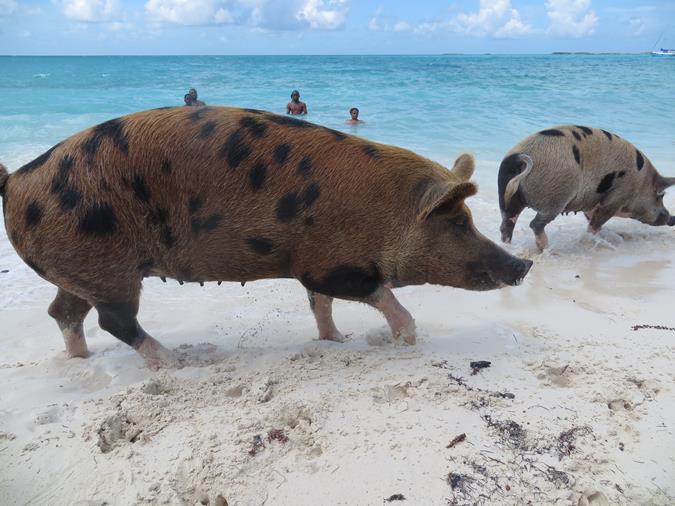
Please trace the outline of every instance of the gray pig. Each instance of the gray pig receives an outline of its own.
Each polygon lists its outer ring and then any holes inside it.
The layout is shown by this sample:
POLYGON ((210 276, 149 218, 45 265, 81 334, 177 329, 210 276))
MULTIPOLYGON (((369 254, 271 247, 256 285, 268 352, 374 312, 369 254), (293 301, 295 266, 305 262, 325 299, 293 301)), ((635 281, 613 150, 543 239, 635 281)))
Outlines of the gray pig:
POLYGON ((675 217, 671 216, 663 203, 664 190, 674 184, 675 179, 661 176, 646 156, 627 141, 607 131, 583 126, 567 125, 544 130, 528 137, 511 149, 500 165, 498 180, 499 203, 502 216, 501 235, 503 242, 510 243, 514 227, 520 213, 526 207, 536 210, 537 214, 530 224, 535 236, 537 245, 542 251, 549 244, 544 227, 562 213, 583 211, 588 220, 590 233, 597 233, 606 221, 615 216, 633 218, 650 225, 675 225, 675 217))
POLYGON ((70 137, 12 174, 0 165, 0 191, 8 237, 21 257, 36 273, 60 288, 48 311, 62 330, 69 356, 88 356, 82 321, 93 306, 97 310, 101 327, 137 350, 153 368, 172 364, 171 354, 143 330, 136 319, 143 278, 152 276, 185 282, 232 281, 243 282, 267 278, 297 278, 307 289, 321 339, 343 340, 330 315, 333 297, 364 302, 382 311, 396 337, 415 344, 415 321, 394 297, 391 287, 431 283, 482 291, 520 283, 533 263, 512 256, 476 231, 464 200, 478 190, 469 180, 475 167, 471 155, 460 155, 452 171, 404 149, 375 143, 310 123, 257 110, 216 107, 178 107, 142 112, 109 121, 70 137))

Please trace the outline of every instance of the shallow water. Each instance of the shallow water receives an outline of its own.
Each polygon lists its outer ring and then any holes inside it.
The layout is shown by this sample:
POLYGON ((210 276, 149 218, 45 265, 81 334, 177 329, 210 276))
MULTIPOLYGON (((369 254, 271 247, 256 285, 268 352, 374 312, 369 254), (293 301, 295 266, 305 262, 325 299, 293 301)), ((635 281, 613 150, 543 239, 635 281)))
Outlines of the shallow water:
POLYGON ((0 161, 13 170, 69 135, 101 121, 138 110, 181 103, 185 90, 194 85, 206 103, 260 108, 283 113, 291 90, 297 88, 308 105, 311 121, 387 143, 401 145, 448 165, 462 149, 474 152, 481 163, 477 179, 493 188, 498 162, 507 150, 523 137, 548 126, 565 123, 589 125, 615 132, 637 145, 664 172, 675 172, 675 98, 671 92, 675 76, 675 61, 640 55, 583 56, 579 55, 453 56, 291 56, 117 57, 0 57, 0 87, 4 99, 0 114, 0 161), (344 124, 351 106, 359 106, 364 124, 355 128, 344 124))

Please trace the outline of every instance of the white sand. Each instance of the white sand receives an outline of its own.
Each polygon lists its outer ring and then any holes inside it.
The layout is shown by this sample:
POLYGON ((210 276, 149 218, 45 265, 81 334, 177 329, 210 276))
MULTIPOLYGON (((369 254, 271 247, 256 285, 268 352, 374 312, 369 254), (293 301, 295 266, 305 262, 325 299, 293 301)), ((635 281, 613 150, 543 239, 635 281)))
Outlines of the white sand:
MULTIPOLYGON (((203 504, 266 505, 626 504, 675 505, 675 331, 630 329, 637 324, 674 326, 675 232, 626 220, 611 220, 599 241, 587 237, 582 217, 560 218, 549 227, 551 251, 537 255, 525 214, 517 226, 511 251, 535 259, 535 265, 523 286, 480 294, 439 286, 408 287, 395 292, 416 319, 421 337, 414 348, 392 344, 383 318, 367 306, 337 301, 334 316, 341 331, 352 336, 346 344, 319 342, 304 291, 298 282, 273 280, 246 284, 185 285, 147 280, 139 318, 145 328, 168 347, 177 348, 187 365, 184 369, 150 372, 132 350, 98 328, 94 310, 85 323, 92 358, 66 360, 58 328, 45 312, 57 289, 40 279, 21 262, 0 230, 0 279, 0 504, 203 504), (488 360, 493 365, 472 376, 469 361, 488 360), (289 441, 267 440, 269 430, 281 429, 289 441), (448 442, 464 432, 466 440, 449 449, 448 442), (394 494, 404 494, 406 502, 383 502, 394 494), (249 455, 257 435, 265 446, 249 455)), ((499 222, 491 189, 470 200, 479 228, 495 239, 499 222)), ((675 211, 675 198, 668 196, 667 205, 675 211)))

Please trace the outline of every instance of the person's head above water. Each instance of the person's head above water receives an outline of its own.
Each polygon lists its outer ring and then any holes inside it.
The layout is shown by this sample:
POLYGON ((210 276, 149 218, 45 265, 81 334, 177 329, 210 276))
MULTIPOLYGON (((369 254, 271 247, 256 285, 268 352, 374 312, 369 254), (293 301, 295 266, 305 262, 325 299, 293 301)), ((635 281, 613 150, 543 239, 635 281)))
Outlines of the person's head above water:
POLYGON ((355 107, 352 107, 349 112, 350 112, 351 119, 354 121, 358 121, 359 111, 359 109, 355 107))
POLYGON ((193 98, 191 94, 189 93, 188 93, 184 95, 184 99, 185 105, 189 106, 193 105, 193 98))
POLYGON ((293 90, 290 97, 291 97, 291 100, 295 102, 299 101, 300 95, 299 91, 297 90, 293 90))
POLYGON ((188 93, 192 98, 193 100, 197 100, 198 96, 197 91, 195 88, 190 88, 188 92, 188 93))

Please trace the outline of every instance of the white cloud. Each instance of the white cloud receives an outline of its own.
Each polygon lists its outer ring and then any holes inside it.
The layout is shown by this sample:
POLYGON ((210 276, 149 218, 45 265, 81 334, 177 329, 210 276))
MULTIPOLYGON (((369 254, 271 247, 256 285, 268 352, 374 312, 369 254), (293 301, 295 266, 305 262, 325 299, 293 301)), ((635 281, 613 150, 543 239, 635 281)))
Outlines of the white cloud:
POLYGON ((379 18, 381 15, 383 10, 381 6, 379 7, 378 7, 373 16, 370 20, 368 24, 368 28, 372 31, 376 31, 380 30, 379 18))
POLYGON ((640 35, 644 30, 645 24, 642 18, 635 16, 629 18, 628 22, 631 28, 634 35, 640 35))
POLYGON ((309 27, 314 29, 335 30, 343 27, 345 23, 346 13, 346 9, 344 8, 345 0, 310 0, 305 0, 304 3, 296 14, 298 21, 307 23, 309 27))
POLYGON ((598 18, 594 11, 590 10, 591 0, 547 0, 546 5, 547 13, 550 22, 549 27, 549 32, 555 35, 575 37, 581 37, 592 34, 598 21, 598 18))
POLYGON ((404 21, 400 21, 395 24, 394 25, 392 29, 395 32, 403 32, 410 31, 411 27, 410 24, 404 21))
POLYGON ((412 28, 408 22, 401 20, 397 20, 389 16, 383 16, 383 9, 380 5, 373 15, 368 24, 368 29, 372 31, 377 31, 381 30, 385 31, 402 32, 410 31, 412 28))
POLYGON ((95 22, 101 22, 113 20, 121 14, 117 0, 65 0, 61 2, 63 8, 63 12, 65 16, 73 20, 90 23, 95 22))
POLYGON ((157 24, 165 23, 183 25, 202 25, 232 23, 234 20, 234 16, 226 7, 226 3, 219 0, 149 0, 145 5, 145 10, 150 19, 157 24))
MULTIPOLYGON (((456 32, 477 36, 491 36, 499 38, 520 36, 528 33, 532 30, 530 26, 522 22, 518 10, 512 7, 510 0, 480 0, 480 7, 478 12, 470 13, 461 13, 456 16, 451 25, 456 32)), ((427 25, 427 30, 431 27, 427 25)))
POLYGON ((4 17, 8 17, 14 13, 17 10, 18 4, 15 0, 0 0, 0 18, 4 17))

